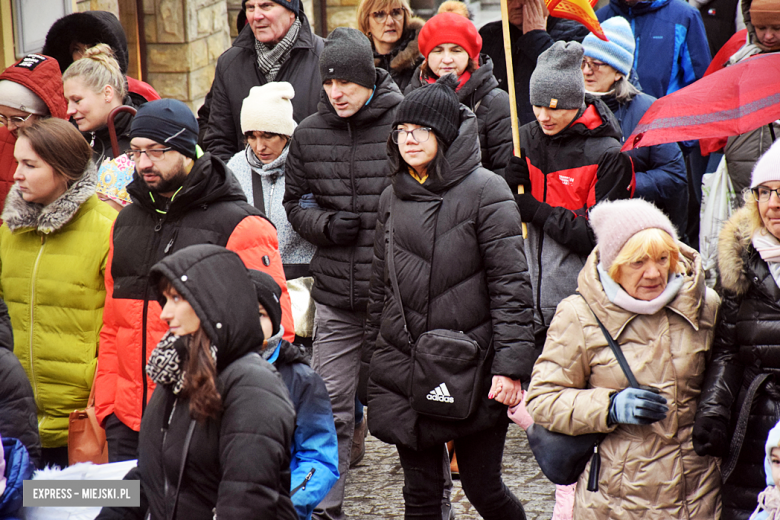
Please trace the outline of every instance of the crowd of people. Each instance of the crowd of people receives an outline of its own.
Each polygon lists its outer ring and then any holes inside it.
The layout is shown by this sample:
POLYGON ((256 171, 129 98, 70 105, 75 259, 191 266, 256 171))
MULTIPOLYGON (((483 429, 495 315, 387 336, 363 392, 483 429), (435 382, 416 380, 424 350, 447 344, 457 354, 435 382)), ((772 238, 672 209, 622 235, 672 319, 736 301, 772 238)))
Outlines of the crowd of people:
MULTIPOLYGON (((780 515, 780 380, 780 311, 780 147, 760 129, 720 143, 742 206, 724 226, 719 242, 717 286, 707 287, 698 251, 698 208, 705 163, 697 142, 665 143, 621 153, 621 146, 653 102, 702 78, 712 56, 700 12, 680 0, 614 0, 597 12, 606 41, 574 22, 550 16, 543 0, 510 0, 511 58, 505 54, 499 21, 477 29, 465 4, 449 0, 428 21, 414 17, 407 0, 360 0, 355 28, 338 27, 324 39, 313 32, 299 0, 243 0, 236 41, 219 59, 211 89, 197 115, 182 101, 161 98, 150 85, 127 76, 127 41, 115 16, 101 11, 68 15, 51 26, 43 52, 26 56, 0 74, 0 432, 0 517, 21 504, 2 498, 20 485, 18 466, 63 468, 76 461, 69 442, 69 415, 93 402, 97 423, 105 430, 108 462, 138 461, 125 479, 141 480, 142 499, 139 508, 104 507, 100 520, 214 517, 343 520, 346 477, 364 453, 366 431, 396 448, 403 471, 405 518, 454 519, 450 496, 455 471, 473 508, 485 519, 523 519, 522 489, 510 490, 501 478, 502 457, 510 421, 570 436, 599 434, 597 453, 575 484, 558 486, 554 518, 765 519, 780 515), (506 59, 514 61, 514 78, 507 78, 506 59)), ((780 49, 780 1, 742 0, 747 37, 716 69, 780 49)))

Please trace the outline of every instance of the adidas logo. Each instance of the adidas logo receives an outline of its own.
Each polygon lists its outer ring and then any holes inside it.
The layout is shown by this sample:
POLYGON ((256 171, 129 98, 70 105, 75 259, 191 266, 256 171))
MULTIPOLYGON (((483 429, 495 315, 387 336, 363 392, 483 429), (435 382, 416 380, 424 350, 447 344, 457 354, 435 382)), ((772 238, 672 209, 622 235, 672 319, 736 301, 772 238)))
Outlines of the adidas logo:
POLYGON ((441 383, 441 384, 427 394, 427 399, 433 401, 437 401, 450 404, 454 403, 454 398, 450 394, 445 383, 441 383))

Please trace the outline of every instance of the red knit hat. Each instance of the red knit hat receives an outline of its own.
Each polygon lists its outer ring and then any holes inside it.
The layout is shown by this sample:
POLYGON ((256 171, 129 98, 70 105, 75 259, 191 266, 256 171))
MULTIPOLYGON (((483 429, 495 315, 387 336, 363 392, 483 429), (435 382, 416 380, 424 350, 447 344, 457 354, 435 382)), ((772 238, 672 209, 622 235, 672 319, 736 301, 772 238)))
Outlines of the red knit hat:
POLYGON ((427 60, 428 55, 436 46, 448 43, 456 44, 463 48, 474 61, 478 62, 482 44, 482 39, 475 26, 471 21, 461 15, 450 12, 445 12, 436 15, 426 22, 420 31, 418 39, 420 51, 427 60))

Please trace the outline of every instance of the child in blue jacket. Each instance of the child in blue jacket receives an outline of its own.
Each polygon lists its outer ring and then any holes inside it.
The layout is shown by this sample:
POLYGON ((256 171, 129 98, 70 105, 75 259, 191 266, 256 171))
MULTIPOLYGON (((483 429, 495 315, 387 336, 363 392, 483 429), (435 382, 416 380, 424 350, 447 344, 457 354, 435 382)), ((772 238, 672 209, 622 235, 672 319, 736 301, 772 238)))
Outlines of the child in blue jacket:
POLYGON ((291 473, 291 498, 300 519, 309 520, 316 505, 322 500, 339 478, 337 439, 329 395, 322 379, 310 367, 301 348, 282 339, 284 331, 281 325, 280 288, 270 275, 254 270, 248 270, 255 287, 259 304, 260 320, 266 338, 260 355, 276 367, 289 391, 297 416, 292 448, 291 473))

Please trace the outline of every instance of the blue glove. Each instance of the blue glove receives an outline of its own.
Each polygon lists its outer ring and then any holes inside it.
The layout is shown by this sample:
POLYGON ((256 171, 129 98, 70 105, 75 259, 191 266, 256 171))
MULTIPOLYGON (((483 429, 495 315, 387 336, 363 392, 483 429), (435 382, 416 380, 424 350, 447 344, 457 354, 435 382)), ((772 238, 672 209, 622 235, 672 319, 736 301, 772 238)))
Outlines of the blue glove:
POLYGON ((299 206, 303 209, 321 209, 312 193, 307 193, 302 196, 299 200, 299 206))
POLYGON ((630 387, 612 396, 609 414, 609 424, 625 424, 648 425, 661 420, 665 418, 668 411, 667 400, 663 397, 652 391, 630 387))

